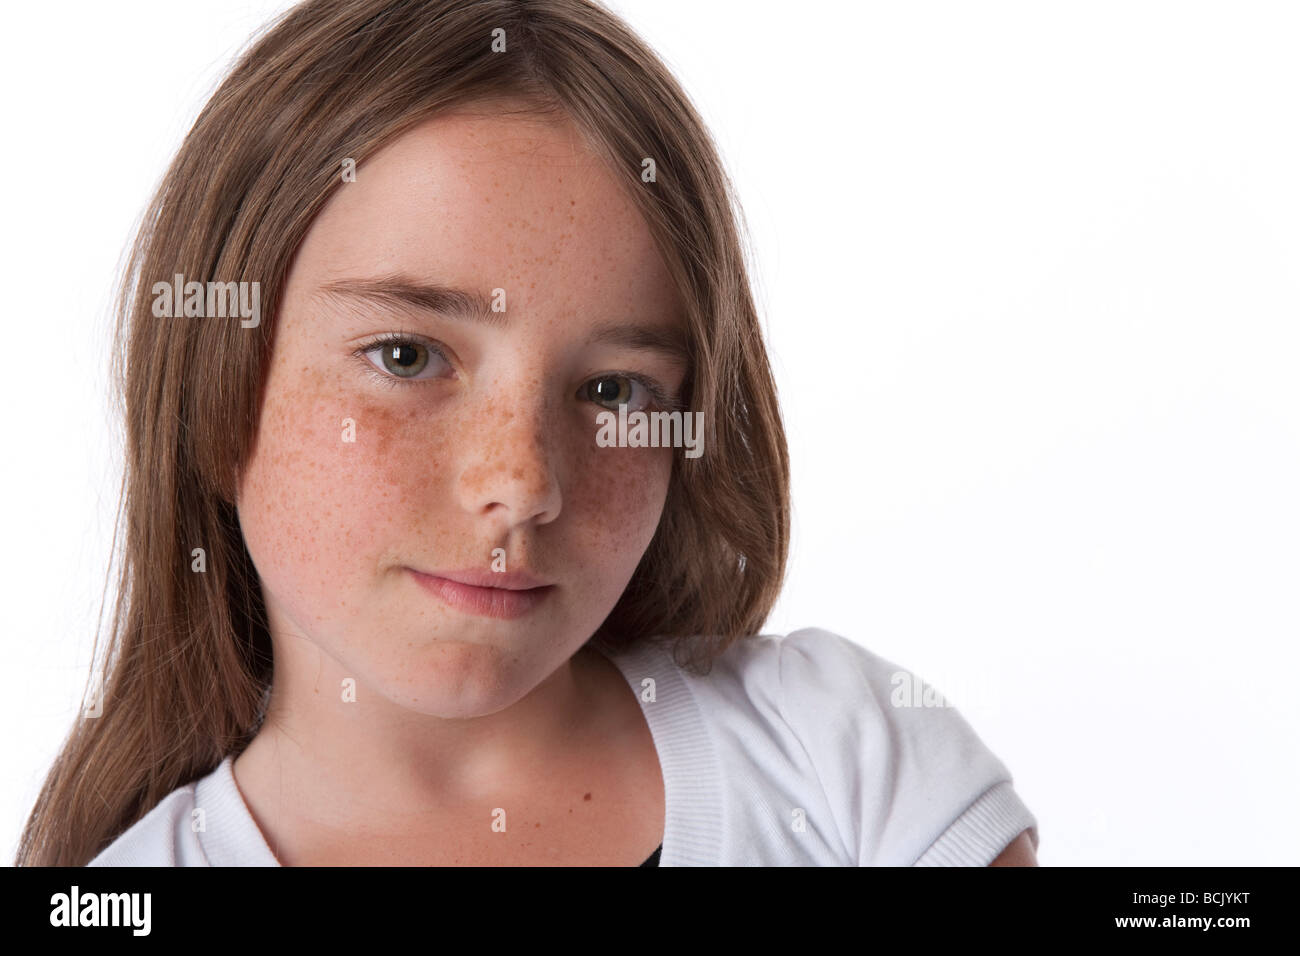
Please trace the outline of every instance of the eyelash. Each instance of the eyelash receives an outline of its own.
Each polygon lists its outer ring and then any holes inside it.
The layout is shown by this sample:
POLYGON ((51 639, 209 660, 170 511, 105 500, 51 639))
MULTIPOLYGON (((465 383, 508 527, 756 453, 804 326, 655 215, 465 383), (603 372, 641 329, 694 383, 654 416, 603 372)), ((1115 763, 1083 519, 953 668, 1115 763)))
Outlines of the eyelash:
MULTIPOLYGON (((355 349, 352 354, 362 362, 365 369, 375 378, 388 387, 401 387, 407 385, 416 385, 430 380, 405 380, 380 370, 365 356, 377 348, 385 346, 421 346, 450 365, 450 360, 442 349, 435 344, 420 337, 398 332, 383 334, 372 339, 355 349)), ((584 386, 600 378, 626 378, 641 385, 650 394, 657 409, 667 411, 680 410, 685 406, 656 381, 640 374, 629 371, 614 370, 601 373, 583 383, 584 386)))
MULTIPOLYGON (((669 411, 682 410, 684 405, 673 397, 661 386, 654 380, 633 372, 616 370, 602 373, 584 382, 584 386, 592 381, 604 378, 626 378, 641 385, 649 392, 652 398, 652 404, 656 410, 669 411)), ((605 406, 600 406, 605 410, 612 410, 605 406)))
POLYGON ((420 384, 429 380, 406 380, 378 369, 366 356, 378 348, 385 346, 421 346, 427 349, 432 355, 440 358, 449 365, 452 364, 444 351, 435 344, 410 334, 397 332, 383 334, 372 339, 354 350, 352 354, 362 362, 363 367, 376 380, 388 387, 397 387, 420 384))

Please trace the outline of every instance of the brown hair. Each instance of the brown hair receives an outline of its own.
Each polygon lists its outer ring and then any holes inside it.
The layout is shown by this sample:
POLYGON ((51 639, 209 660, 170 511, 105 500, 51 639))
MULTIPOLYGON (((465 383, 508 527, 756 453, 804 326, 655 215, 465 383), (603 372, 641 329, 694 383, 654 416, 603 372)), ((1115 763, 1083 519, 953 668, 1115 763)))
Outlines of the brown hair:
POLYGON ((118 587, 107 648, 95 671, 104 675, 102 715, 77 719, 46 779, 18 845, 17 865, 84 865, 174 789, 205 774, 253 739, 271 676, 271 644, 257 576, 242 539, 234 505, 237 477, 255 436, 276 308, 293 253, 340 179, 341 159, 363 160, 404 131, 441 111, 471 103, 520 104, 528 111, 561 111, 573 119, 641 209, 682 301, 694 361, 683 395, 709 426, 705 456, 688 461, 676 456, 661 524, 623 595, 592 640, 612 649, 643 640, 671 641, 679 663, 700 674, 736 639, 759 632, 782 584, 789 538, 788 455, 773 382, 748 281, 731 185, 697 111, 657 56, 617 16, 584 0, 310 0, 283 13, 247 50, 199 115, 146 211, 118 292, 114 382, 126 431, 125 469, 114 537, 118 587), (194 281, 259 281, 264 321, 255 329, 232 322, 159 321, 151 314, 151 285, 179 273, 194 281), (207 574, 187 573, 192 548, 207 549, 207 574), (642 159, 656 164, 655 182, 641 181, 642 159), (506 52, 491 51, 496 29, 504 30, 506 52))

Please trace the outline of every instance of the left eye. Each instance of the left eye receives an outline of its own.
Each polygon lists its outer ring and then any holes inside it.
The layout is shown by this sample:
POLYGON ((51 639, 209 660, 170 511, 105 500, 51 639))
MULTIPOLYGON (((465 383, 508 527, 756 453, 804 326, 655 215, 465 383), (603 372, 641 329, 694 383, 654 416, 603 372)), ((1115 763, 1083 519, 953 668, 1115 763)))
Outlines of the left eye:
POLYGON ((630 411, 641 410, 647 406, 654 396, 644 384, 633 378, 623 375, 606 375, 591 380, 584 387, 585 397, 589 400, 612 410, 616 410, 619 405, 628 405, 630 411))

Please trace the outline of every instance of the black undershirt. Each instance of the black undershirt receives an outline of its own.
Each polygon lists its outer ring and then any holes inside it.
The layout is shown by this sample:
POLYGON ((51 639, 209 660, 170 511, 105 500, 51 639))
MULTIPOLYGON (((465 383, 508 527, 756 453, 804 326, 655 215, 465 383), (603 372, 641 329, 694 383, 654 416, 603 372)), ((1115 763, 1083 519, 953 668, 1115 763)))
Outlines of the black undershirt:
POLYGON ((652 866, 656 867, 659 866, 659 861, 662 849, 662 844, 661 844, 648 859, 639 866, 646 867, 652 866))

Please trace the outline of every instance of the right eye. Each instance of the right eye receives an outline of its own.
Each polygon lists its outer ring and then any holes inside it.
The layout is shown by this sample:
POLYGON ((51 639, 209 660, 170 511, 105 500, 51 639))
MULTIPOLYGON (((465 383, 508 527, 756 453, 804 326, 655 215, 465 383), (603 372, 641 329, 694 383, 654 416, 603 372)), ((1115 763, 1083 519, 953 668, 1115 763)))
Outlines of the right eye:
POLYGON ((435 346, 403 335, 390 335, 368 343, 357 350, 357 354, 363 355, 370 364, 390 378, 404 380, 422 380, 441 377, 451 370, 452 366, 442 351, 435 346), (422 375, 426 371, 431 371, 429 375, 422 375))

